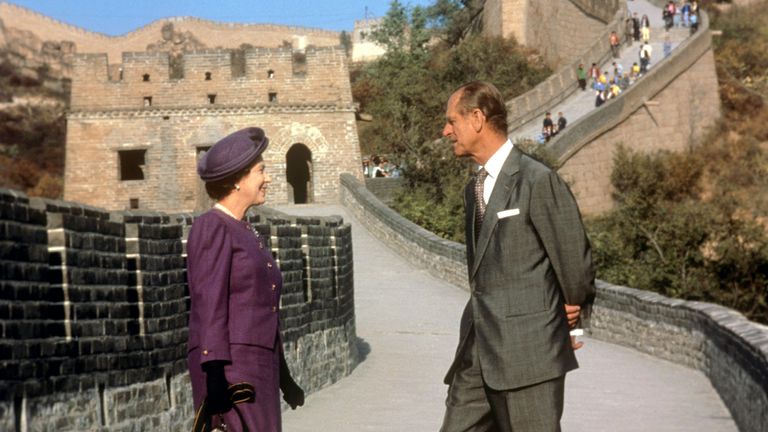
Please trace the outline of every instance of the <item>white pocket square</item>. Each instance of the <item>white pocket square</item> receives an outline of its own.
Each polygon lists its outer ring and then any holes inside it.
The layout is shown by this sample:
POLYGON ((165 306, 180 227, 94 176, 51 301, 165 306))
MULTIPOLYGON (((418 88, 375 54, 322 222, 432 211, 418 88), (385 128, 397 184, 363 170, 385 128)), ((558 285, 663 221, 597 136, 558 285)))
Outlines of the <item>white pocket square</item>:
POLYGON ((518 215, 520 214, 520 212, 519 208, 513 208, 515 209, 511 209, 500 211, 497 214, 497 218, 500 219, 518 215))

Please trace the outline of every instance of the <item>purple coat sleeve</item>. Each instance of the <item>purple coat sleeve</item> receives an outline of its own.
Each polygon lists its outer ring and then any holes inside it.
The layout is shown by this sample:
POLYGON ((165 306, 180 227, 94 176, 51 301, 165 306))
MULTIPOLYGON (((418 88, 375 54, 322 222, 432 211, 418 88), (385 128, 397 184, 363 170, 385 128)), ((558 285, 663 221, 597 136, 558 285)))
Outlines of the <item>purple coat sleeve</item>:
POLYGON ((229 346, 229 331, 228 327, 229 315, 228 305, 229 299, 230 273, 232 257, 231 238, 225 226, 220 219, 211 214, 205 214, 198 218, 193 225, 187 242, 187 265, 188 283, 191 301, 189 325, 189 350, 200 347, 201 351, 201 364, 209 361, 218 360, 231 361, 229 346))

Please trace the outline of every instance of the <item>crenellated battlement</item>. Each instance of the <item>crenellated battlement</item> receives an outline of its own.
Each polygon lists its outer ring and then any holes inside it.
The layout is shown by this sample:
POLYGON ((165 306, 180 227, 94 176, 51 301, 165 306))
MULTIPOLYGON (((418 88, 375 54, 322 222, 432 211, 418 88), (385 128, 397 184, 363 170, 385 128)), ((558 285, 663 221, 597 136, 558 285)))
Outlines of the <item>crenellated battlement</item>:
POLYGON ((332 104, 352 104, 346 57, 341 47, 310 47, 300 50, 290 48, 206 49, 180 54, 164 52, 124 52, 120 64, 110 64, 107 54, 78 54, 73 56, 72 69, 72 112, 80 111, 217 106, 237 106, 267 104, 279 105, 332 104))

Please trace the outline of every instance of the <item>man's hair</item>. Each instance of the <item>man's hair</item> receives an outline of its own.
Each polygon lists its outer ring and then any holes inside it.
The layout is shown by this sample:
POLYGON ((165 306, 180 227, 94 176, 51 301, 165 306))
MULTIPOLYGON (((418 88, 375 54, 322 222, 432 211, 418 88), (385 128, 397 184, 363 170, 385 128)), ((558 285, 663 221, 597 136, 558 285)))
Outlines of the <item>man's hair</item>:
POLYGON ((508 127, 507 122, 507 110, 502 96, 498 89, 492 84, 481 81, 475 81, 463 85, 457 90, 460 94, 457 106, 458 106, 459 112, 465 115, 474 109, 478 109, 482 111, 485 116, 487 121, 495 131, 506 136, 508 127))

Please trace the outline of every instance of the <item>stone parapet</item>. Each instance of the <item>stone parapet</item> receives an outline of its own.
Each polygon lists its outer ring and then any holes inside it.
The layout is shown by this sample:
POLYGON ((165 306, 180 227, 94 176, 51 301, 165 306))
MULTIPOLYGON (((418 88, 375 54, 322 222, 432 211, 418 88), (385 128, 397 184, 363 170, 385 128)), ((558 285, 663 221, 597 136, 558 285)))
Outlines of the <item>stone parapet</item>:
MULTIPOLYGON (((748 320, 738 312, 715 304, 671 299, 652 292, 617 286, 597 280, 597 294, 591 321, 590 335, 597 339, 628 346, 657 357, 699 370, 706 374, 742 431, 756 432, 763 431, 768 423, 768 329, 748 320)), ((398 215, 382 203, 359 182, 350 176, 342 176, 342 204, 384 244, 400 253, 410 261, 428 270, 432 275, 464 289, 468 289, 465 250, 463 245, 440 238, 398 215)))
MULTIPOLYGON (((0 430, 70 431, 189 430, 194 415, 186 361, 189 297, 186 282, 185 238, 196 214, 171 215, 146 211, 112 212, 75 203, 26 197, 23 193, 0 188, 0 430)), ((298 383, 310 394, 348 375, 358 362, 354 307, 351 227, 338 217, 318 218, 289 217, 268 209, 260 209, 248 219, 265 238, 280 266, 285 281, 280 313, 282 338, 287 361, 298 383)))
POLYGON ((394 199, 398 192, 402 189, 405 184, 405 178, 401 177, 397 178, 365 178, 365 187, 381 201, 388 206, 394 199))
POLYGON ((597 294, 591 322, 591 335, 598 339, 630 347, 642 352, 702 371, 708 378, 731 413, 740 431, 758 432, 763 431, 768 423, 768 329, 748 320, 738 312, 715 304, 673 299, 651 292, 613 285, 597 280, 597 294))
POLYGON ((378 239, 399 253, 409 261, 426 269, 435 276, 468 290, 468 280, 466 266, 466 253, 463 245, 439 237, 427 230, 409 221, 384 204, 357 179, 349 174, 341 174, 341 203, 378 239))

